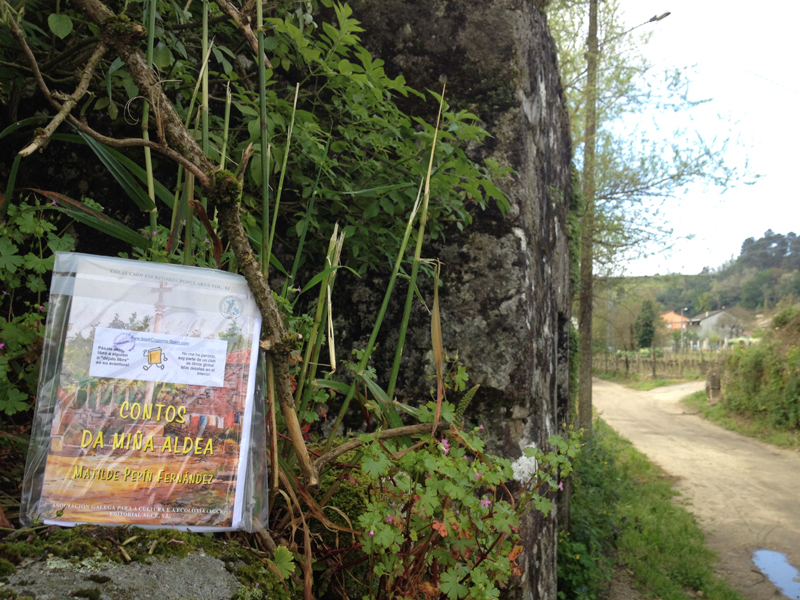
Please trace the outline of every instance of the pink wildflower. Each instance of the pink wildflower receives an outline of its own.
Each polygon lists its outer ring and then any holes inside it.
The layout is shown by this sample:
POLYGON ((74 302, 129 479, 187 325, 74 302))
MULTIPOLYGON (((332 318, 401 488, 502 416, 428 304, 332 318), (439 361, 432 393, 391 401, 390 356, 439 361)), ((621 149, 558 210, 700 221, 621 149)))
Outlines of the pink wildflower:
POLYGON ((563 481, 559 482, 559 490, 562 491, 563 491, 564 487, 563 485, 563 481))
POLYGON ((0 343, 0 349, 3 349, 5 345, 4 343, 0 343))
POLYGON ((373 537, 374 535, 374 531, 371 530, 369 533, 369 537, 373 537))
POLYGON ((44 306, 42 305, 38 307, 39 311, 43 311, 44 310, 44 306))
POLYGON ((476 480, 481 478, 484 475, 481 473, 477 473, 476 472, 475 477, 476 480))
POLYGON ((442 439, 441 442, 440 446, 443 453, 446 457, 449 453, 450 449, 450 445, 447 439, 442 439))
POLYGON ((484 507, 489 507, 491 504, 491 500, 485 498, 481 500, 481 506, 484 507))
POLYGON ((392 516, 387 516, 386 521, 387 522, 391 523, 393 519, 392 516))
POLYGON ((479 427, 480 430, 483 430, 484 428, 485 427, 481 424, 479 427))

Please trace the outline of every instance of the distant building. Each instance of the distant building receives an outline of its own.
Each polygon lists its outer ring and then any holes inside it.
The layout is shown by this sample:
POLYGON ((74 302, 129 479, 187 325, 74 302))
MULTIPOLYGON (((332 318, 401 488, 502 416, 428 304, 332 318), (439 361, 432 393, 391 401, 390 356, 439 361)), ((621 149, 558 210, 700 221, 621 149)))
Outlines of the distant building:
POLYGON ((680 315, 674 311, 668 311, 670 312, 661 313, 660 317, 664 324, 664 328, 669 332, 676 330, 687 329, 690 319, 687 317, 680 315))
POLYGON ((724 340, 741 337, 744 332, 743 325, 740 319, 729 313, 723 310, 717 310, 715 311, 707 311, 694 316, 689 321, 689 329, 695 331, 699 339, 706 340, 714 333, 724 340))

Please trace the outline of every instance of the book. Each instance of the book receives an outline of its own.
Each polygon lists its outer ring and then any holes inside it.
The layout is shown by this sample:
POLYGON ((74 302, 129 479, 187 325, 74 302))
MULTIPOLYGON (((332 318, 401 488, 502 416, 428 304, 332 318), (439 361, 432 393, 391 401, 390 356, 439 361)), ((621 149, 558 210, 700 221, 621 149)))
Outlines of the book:
MULTIPOLYGON (((56 365, 40 384, 43 418, 35 420, 41 424, 39 482, 26 482, 33 491, 23 492, 23 510, 47 524, 93 523, 153 527, 174 527, 200 531, 239 530, 252 504, 245 496, 253 491, 246 489, 261 317, 244 279, 237 275, 208 269, 59 252, 56 258, 45 344, 55 345, 56 365)), ((28 468, 35 471, 38 465, 29 458, 28 468)))

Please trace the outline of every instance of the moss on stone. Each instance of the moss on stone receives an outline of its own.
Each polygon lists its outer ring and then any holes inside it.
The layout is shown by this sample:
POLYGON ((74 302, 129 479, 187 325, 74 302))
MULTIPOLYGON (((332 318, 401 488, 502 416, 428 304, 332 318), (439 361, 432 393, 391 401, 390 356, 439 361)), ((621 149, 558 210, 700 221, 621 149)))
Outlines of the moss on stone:
MULTIPOLYGON (((173 557, 183 558, 195 552, 224 561, 227 570, 237 577, 242 586, 235 597, 241 600, 264 598, 290 598, 286 588, 274 572, 269 570, 261 557, 235 540, 226 541, 209 534, 186 532, 168 529, 147 530, 136 528, 108 527, 82 525, 70 528, 31 529, 28 536, 21 532, 21 540, 0 541, 0 577, 12 575, 25 558, 45 559, 49 568, 70 568, 87 573, 86 580, 101 584, 109 581, 109 577, 91 573, 97 569, 128 563, 119 548, 124 548, 131 561, 148 564, 173 557)), ((0 599, 17 598, 16 594, 7 595, 8 590, 0 587, 0 599)), ((79 592, 91 593, 98 588, 87 588, 79 592)))
POLYGON ((10 575, 16 572, 15 566, 10 562, 4 558, 0 558, 0 577, 5 577, 10 575))
POLYGON ((100 600, 101 596, 101 591, 97 588, 87 588, 74 591, 73 594, 76 597, 82 598, 86 598, 89 600, 100 600))

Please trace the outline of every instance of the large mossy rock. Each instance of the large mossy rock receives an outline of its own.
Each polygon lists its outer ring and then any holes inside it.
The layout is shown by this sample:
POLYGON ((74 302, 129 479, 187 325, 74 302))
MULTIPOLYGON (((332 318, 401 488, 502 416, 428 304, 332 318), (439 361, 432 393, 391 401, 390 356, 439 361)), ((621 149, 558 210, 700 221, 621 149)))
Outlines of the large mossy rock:
MULTIPOLYGON (((351 3, 364 27, 364 44, 385 62, 389 76, 403 75, 412 87, 440 91, 443 80, 447 82, 447 99, 455 109, 467 109, 479 116, 492 137, 473 153, 473 158, 491 157, 515 172, 499 184, 510 200, 510 213, 504 217, 497 209, 477 210, 472 227, 449 232, 444 241, 427 244, 423 255, 443 261, 441 297, 443 343, 451 357, 457 352, 470 375, 470 383, 482 386, 465 417, 486 427, 491 451, 517 461, 527 445, 542 447, 549 436, 558 432, 569 415, 569 382, 570 262, 567 233, 571 150, 567 113, 557 67, 556 50, 540 7, 531 0, 366 0, 351 3)), ((510 598, 556 598, 556 514, 547 517, 532 516, 524 523, 527 569, 521 581, 509 591, 510 598)), ((385 278, 370 277, 349 289, 342 278, 335 295, 339 297, 337 345, 344 350, 364 347, 385 289, 385 278)), ((415 303, 397 396, 412 405, 429 398, 431 366, 430 316, 421 303, 415 303)), ((405 287, 399 284, 374 365, 380 375, 390 373, 405 287)), ((405 112, 435 119, 435 107, 410 99, 405 112)))
POLYGON ((53 527, 22 530, 0 542, 0 599, 71 600, 82 598, 93 600, 231 600, 289 599, 287 589, 258 553, 242 545, 236 540, 225 541, 209 535, 188 533, 171 530, 146 530, 135 528, 80 526, 73 529, 53 527))

